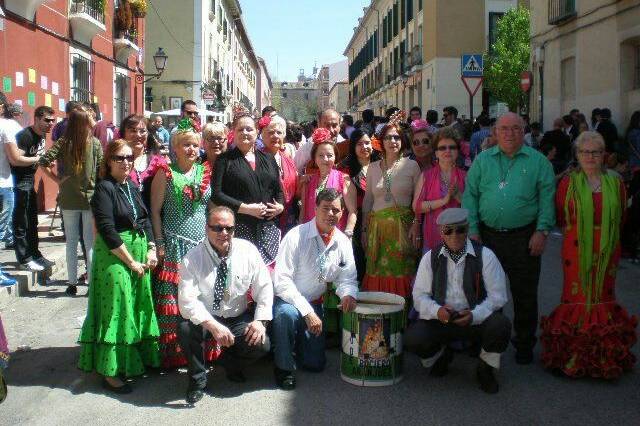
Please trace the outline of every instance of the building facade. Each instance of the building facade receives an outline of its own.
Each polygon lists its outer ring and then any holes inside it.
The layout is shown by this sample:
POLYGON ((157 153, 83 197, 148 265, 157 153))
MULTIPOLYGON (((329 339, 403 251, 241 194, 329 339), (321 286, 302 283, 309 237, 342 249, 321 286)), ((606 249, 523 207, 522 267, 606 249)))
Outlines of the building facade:
POLYGON ((347 114, 349 109, 349 85, 347 81, 340 82, 336 82, 332 87, 329 92, 329 99, 327 107, 335 110, 341 114, 347 114))
POLYGON ((314 67, 312 75, 306 76, 302 68, 296 82, 275 82, 273 93, 273 105, 285 119, 297 122, 306 121, 310 121, 317 118, 317 114, 319 110, 319 101, 321 94, 319 74, 318 69, 314 67))
MULTIPOLYGON (((372 0, 369 7, 364 8, 364 15, 359 19, 353 35, 344 52, 349 64, 349 103, 352 113, 357 114, 366 109, 372 109, 381 116, 385 109, 393 105, 407 110, 413 106, 441 111, 445 106, 456 106, 461 116, 469 116, 469 97, 461 80, 461 54, 484 53, 492 43, 498 18, 508 10, 518 5, 518 0, 372 0)), ((483 106, 488 107, 488 96, 477 95, 474 100, 474 112, 479 113, 483 106)))
POLYGON ((346 59, 338 62, 322 66, 318 74, 318 83, 320 90, 318 101, 319 110, 321 111, 331 107, 330 93, 335 84, 338 82, 346 81, 348 76, 348 63, 346 59))
MULTIPOLYGON (((65 105, 69 100, 73 100, 97 104, 104 119, 111 120, 117 125, 123 117, 131 113, 144 113, 143 84, 135 79, 144 69, 142 55, 144 50, 145 30, 144 13, 133 8, 127 1, 101 0, 51 0, 5 0, 0 2, 0 51, 0 75, 3 81, 2 90, 10 101, 21 103, 25 111, 21 125, 26 126, 32 124, 34 108, 45 104, 54 108, 59 119, 63 118, 65 105)), ((36 176, 36 186, 39 196, 40 209, 54 209, 58 189, 56 184, 39 172, 36 176)))
MULTIPOLYGON (((161 77, 148 83, 146 95, 149 109, 155 112, 178 108, 181 102, 187 99, 194 100, 200 108, 219 112, 219 120, 231 121, 233 104, 241 103, 251 111, 257 109, 257 80, 260 70, 258 60, 248 36, 242 17, 242 11, 238 0, 195 0, 187 2, 170 0, 153 0, 154 12, 147 16, 147 36, 154 43, 150 48, 162 47, 175 66, 169 66, 161 77)), ((152 58, 147 56, 147 65, 152 67, 152 58)))
POLYGON ((256 92, 257 110, 262 111, 263 108, 272 104, 272 94, 273 86, 267 67, 266 63, 263 58, 258 57, 259 69, 259 75, 257 81, 256 92))
POLYGON ((613 120, 623 132, 633 111, 640 110, 640 0, 530 0, 531 16, 531 69, 534 78, 530 98, 530 114, 533 120, 542 120, 545 127, 549 129, 554 119, 568 113, 572 108, 579 108, 588 118, 593 108, 611 108, 613 120))

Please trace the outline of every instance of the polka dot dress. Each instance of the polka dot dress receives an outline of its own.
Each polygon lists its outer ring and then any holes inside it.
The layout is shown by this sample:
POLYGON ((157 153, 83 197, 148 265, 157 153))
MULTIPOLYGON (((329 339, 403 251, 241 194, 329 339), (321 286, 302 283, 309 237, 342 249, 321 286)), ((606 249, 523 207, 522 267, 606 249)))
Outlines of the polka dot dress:
POLYGON ((236 224, 235 237, 244 239, 253 243, 258 249, 264 263, 268 265, 274 262, 278 251, 281 234, 280 230, 274 223, 262 223, 256 226, 252 226, 245 223, 240 222, 236 224))
MULTIPOLYGON (((87 372, 95 371, 102 375, 131 377, 143 374, 146 366, 157 367, 161 364, 158 344, 159 330, 153 304, 150 274, 146 273, 140 277, 123 264, 108 248, 102 238, 98 234, 94 247, 94 258, 92 268, 92 283, 89 287, 87 315, 84 322, 79 339, 81 349, 78 367, 87 372)), ((125 245, 134 259, 140 262, 146 262, 147 242, 145 237, 133 231, 119 233, 125 245)))
MULTIPOLYGON (((161 333, 160 340, 160 350, 162 357, 162 366, 167 369, 186 365, 186 360, 178 343, 177 326, 181 318, 178 308, 177 300, 178 284, 180 280, 178 272, 179 266, 187 252, 206 237, 206 207, 212 194, 209 184, 211 174, 207 163, 193 167, 204 167, 203 177, 198 189, 201 193, 200 200, 194 203, 190 197, 183 195, 181 206, 173 194, 174 181, 171 168, 164 169, 167 179, 162 215, 163 233, 165 241, 165 260, 156 270, 153 284, 155 305, 161 333)), ((206 359, 211 360, 216 358, 218 354, 215 346, 211 345, 207 349, 206 359)))

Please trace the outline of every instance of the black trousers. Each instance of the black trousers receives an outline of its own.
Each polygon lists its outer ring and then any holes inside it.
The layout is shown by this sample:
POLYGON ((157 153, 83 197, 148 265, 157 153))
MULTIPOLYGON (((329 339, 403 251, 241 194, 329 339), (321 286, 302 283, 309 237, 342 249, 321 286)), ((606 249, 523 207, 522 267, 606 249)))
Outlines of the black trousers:
MULTIPOLYGON (((270 350, 270 338, 265 334, 265 342, 251 347, 245 340, 244 332, 248 324, 253 321, 253 311, 248 311, 237 317, 231 318, 223 318, 217 317, 216 320, 226 326, 235 337, 233 346, 224 349, 218 363, 224 367, 227 372, 241 371, 245 366, 267 354, 270 350)), ((186 319, 179 324, 178 332, 181 346, 188 361, 188 374, 190 382, 190 388, 199 389, 205 389, 207 382, 207 369, 204 354, 204 341, 212 335, 200 325, 196 325, 186 319)))
POLYGON ((511 332, 511 324, 508 318, 499 312, 494 312, 482 324, 463 327, 451 323, 445 324, 437 320, 426 320, 420 319, 409 326, 405 333, 404 342, 406 349, 422 358, 430 358, 437 354, 443 345, 460 340, 476 342, 480 343, 485 352, 498 353, 504 352, 508 346, 511 332))
POLYGON ((38 248, 39 242, 37 227, 38 227, 37 210, 37 196, 33 186, 18 184, 14 189, 15 202, 13 214, 14 249, 18 263, 23 264, 42 257, 42 255, 38 248))
POLYGON ((492 250, 498 258, 508 278, 514 306, 514 318, 513 323, 515 334, 512 344, 518 349, 528 350, 534 348, 536 341, 536 333, 538 322, 538 289, 541 266, 541 256, 530 256, 529 243, 530 239, 535 231, 535 224, 517 232, 509 233, 495 232, 485 226, 481 226, 481 237, 484 245, 492 250))

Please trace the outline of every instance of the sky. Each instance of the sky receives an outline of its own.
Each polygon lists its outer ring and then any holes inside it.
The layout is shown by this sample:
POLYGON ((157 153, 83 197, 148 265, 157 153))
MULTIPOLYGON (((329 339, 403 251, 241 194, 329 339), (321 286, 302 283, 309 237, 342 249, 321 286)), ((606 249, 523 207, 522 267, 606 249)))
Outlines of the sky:
POLYGON ((343 53, 353 34, 353 27, 357 26, 357 19, 363 16, 363 7, 370 5, 370 0, 240 0, 245 25, 255 52, 259 56, 265 59, 272 80, 285 81, 296 81, 300 68, 304 68, 305 74, 310 75, 315 62, 318 67, 346 59, 343 53))

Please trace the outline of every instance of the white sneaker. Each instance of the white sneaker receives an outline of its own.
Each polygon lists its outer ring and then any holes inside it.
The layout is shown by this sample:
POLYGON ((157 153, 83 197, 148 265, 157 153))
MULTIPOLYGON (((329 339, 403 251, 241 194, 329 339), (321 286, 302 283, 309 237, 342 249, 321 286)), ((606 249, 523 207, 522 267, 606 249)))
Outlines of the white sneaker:
POLYGON ((40 272, 44 270, 45 268, 44 266, 40 264, 33 260, 21 265, 20 264, 20 269, 32 271, 30 272, 40 272))
POLYGON ((41 257, 37 259, 34 260, 41 265, 46 269, 46 268, 50 268, 54 266, 55 264, 55 262, 53 262, 43 257, 41 257))

